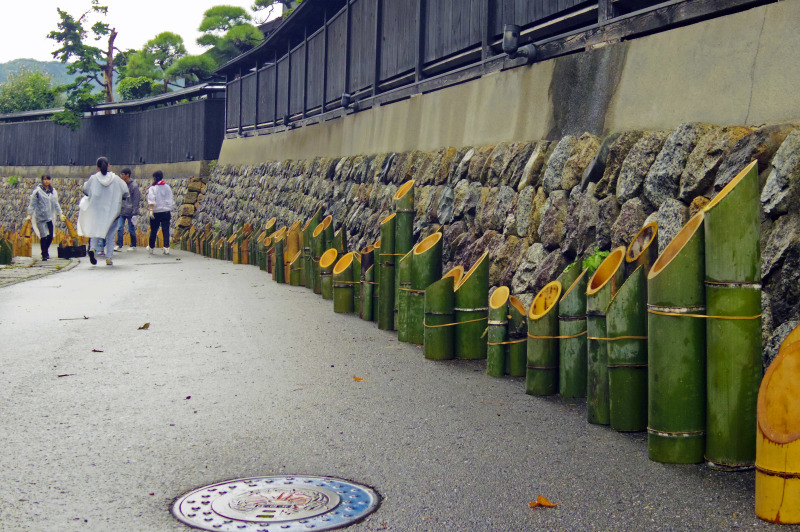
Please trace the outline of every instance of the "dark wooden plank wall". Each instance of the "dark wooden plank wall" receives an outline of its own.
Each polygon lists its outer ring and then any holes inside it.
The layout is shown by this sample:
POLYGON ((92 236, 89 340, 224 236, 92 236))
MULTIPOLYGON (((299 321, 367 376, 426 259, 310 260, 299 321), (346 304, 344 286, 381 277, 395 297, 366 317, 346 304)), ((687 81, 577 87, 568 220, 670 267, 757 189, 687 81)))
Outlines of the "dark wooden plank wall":
POLYGON ((222 127, 226 103, 221 99, 208 99, 138 112, 94 116, 83 119, 81 127, 74 132, 48 121, 38 121, 0 124, 0 165, 30 166, 94 165, 98 156, 107 156, 116 170, 125 165, 144 163, 160 164, 190 160, 210 160, 218 157, 224 134, 222 127))
POLYGON ((277 73, 278 77, 277 88, 277 106, 276 115, 278 120, 282 120, 284 116, 288 114, 288 99, 289 91, 290 69, 290 59, 288 53, 278 60, 277 73))
POLYGON ((306 84, 307 103, 306 104, 309 110, 315 109, 322 106, 324 94, 325 70, 325 34, 324 28, 319 30, 308 39, 308 64, 306 84))
POLYGON ((242 97, 241 102, 242 108, 241 123, 242 127, 254 126, 256 122, 256 100, 257 96, 256 91, 256 86, 257 74, 254 72, 241 77, 242 89, 242 97))
POLYGON ((425 9, 426 23, 425 27, 424 58, 425 62, 433 62, 466 49, 472 48, 480 45, 482 41, 482 13, 486 0, 437 0, 426 2, 425 9))
POLYGON ((271 123, 275 120, 275 76, 276 68, 274 63, 262 67, 259 71, 258 118, 258 124, 271 123))
MULTIPOLYGON (((381 39, 379 47, 381 51, 380 79, 385 80, 415 69, 415 46, 417 42, 417 4, 419 0, 383 0, 381 27, 381 39)), ((447 3, 453 0, 442 0, 447 3)))
POLYGON ((305 95, 306 45, 304 43, 293 49, 290 55, 291 72, 290 89, 290 105, 289 110, 290 114, 296 114, 303 113, 305 109, 305 95))
POLYGON ((375 62, 375 54, 376 0, 354 0, 351 4, 351 36, 349 80, 349 92, 353 93, 371 86, 374 80, 375 62))
POLYGON ((240 110, 241 106, 240 95, 240 80, 238 79, 228 83, 226 93, 226 112, 227 122, 226 126, 228 130, 233 130, 238 129, 240 122, 240 110))
POLYGON ((327 46, 328 53, 327 66, 327 85, 326 96, 327 100, 326 104, 334 101, 338 101, 346 90, 347 37, 347 9, 343 9, 333 17, 328 25, 327 35, 328 39, 327 46))

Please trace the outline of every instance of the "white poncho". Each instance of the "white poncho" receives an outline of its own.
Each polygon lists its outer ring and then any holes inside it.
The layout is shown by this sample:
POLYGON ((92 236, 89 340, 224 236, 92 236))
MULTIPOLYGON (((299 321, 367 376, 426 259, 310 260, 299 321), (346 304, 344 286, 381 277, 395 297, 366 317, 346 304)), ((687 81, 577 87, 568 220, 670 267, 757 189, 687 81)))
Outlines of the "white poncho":
POLYGON ((105 238, 111 226, 119 216, 122 198, 129 194, 127 185, 119 176, 109 171, 104 175, 100 172, 95 173, 83 184, 82 189, 86 196, 81 199, 79 207, 79 213, 77 225, 77 231, 80 236, 105 238))

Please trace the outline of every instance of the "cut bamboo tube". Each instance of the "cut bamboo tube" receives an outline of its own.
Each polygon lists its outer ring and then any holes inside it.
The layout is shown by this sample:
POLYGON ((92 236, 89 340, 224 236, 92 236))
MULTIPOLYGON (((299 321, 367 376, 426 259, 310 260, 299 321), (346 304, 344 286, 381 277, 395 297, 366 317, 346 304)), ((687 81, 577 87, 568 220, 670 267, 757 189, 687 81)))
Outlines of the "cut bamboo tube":
POLYGON ((334 247, 338 251, 340 255, 347 253, 347 232, 345 223, 343 222, 341 226, 333 235, 333 245, 330 247, 334 247))
POLYGON ((275 271, 274 280, 278 283, 285 283, 286 281, 285 275, 284 258, 285 237, 281 236, 275 243, 275 262, 274 273, 275 271))
POLYGON ((624 280, 624 264, 625 247, 621 246, 613 250, 599 266, 587 284, 587 321, 586 325, 587 335, 587 419, 589 423, 605 425, 610 424, 608 385, 608 354, 606 342, 595 338, 606 338, 606 308, 624 280))
POLYGON ((350 279, 353 292, 353 312, 360 316, 361 312, 361 255, 357 252, 352 252, 353 256, 353 265, 350 279))
POLYGON ((372 295, 373 293, 372 314, 372 321, 376 323, 378 322, 378 317, 380 286, 381 260, 380 251, 380 238, 373 244, 373 288, 372 295))
POLYGON ((505 364, 508 321, 508 302, 510 293, 508 287, 503 286, 496 289, 489 299, 487 346, 487 375, 495 377, 503 377, 506 372, 505 364))
POLYGON ((541 396, 558 393, 559 370, 558 365, 558 303, 562 288, 559 281, 553 281, 544 286, 531 303, 528 314, 527 324, 528 328, 527 351, 526 394, 541 396))
POLYGON ((423 347, 424 358, 434 360, 449 360, 455 357, 455 337, 454 332, 455 308, 455 299, 454 288, 464 270, 459 266, 461 270, 454 273, 449 272, 440 280, 428 286, 425 292, 424 300, 425 310, 425 327, 423 347))
POLYGON ((395 266, 395 248, 394 243, 396 214, 391 214, 381 222, 380 228, 381 234, 381 245, 379 258, 380 270, 380 280, 378 312, 378 327, 382 330, 394 330, 395 266))
POLYGON ((559 363, 559 394, 565 398, 586 398, 587 384, 586 291, 589 278, 588 269, 582 269, 563 295, 559 303, 559 363))
POLYGON ((647 275, 658 256, 658 226, 656 222, 651 222, 643 227, 634 237, 626 249, 625 258, 625 276, 629 276, 641 265, 644 269, 644 275, 647 275))
POLYGON ((401 186, 396 192, 393 199, 396 216, 395 237, 395 245, 396 253, 400 254, 404 254, 412 250, 413 246, 413 224, 415 211, 414 208, 414 180, 409 180, 401 186))
POLYGON ((505 364, 506 374, 513 377, 525 377, 527 370, 527 327, 526 310, 522 301, 514 296, 510 296, 508 308, 509 309, 508 338, 509 343, 506 350, 506 359, 505 364))
POLYGON ((319 261, 322 255, 325 251, 324 230, 324 223, 321 223, 317 225, 312 234, 312 267, 313 271, 312 276, 312 287, 315 294, 321 294, 321 286, 320 282, 321 274, 319 261))
POLYGON ((702 229, 704 213, 700 212, 690 219, 659 256, 648 275, 648 439, 649 457, 654 461, 672 463, 702 463, 705 444, 706 416, 706 368, 705 347, 706 325, 703 319, 685 315, 701 315, 705 313, 704 274, 704 234, 702 229))
POLYGON ((289 284, 292 286, 301 286, 300 277, 300 273, 301 269, 300 265, 302 261, 302 251, 297 251, 294 256, 289 265, 290 271, 290 280, 289 284))
POLYGON ((429 285, 441 278, 442 274, 442 234, 437 232, 424 239, 413 248, 411 266, 411 283, 410 288, 407 292, 407 327, 408 331, 407 342, 417 344, 422 344, 424 340, 424 292, 429 285))
POLYGON ((610 425, 615 430, 624 432, 643 431, 647 429, 647 356, 647 322, 645 266, 639 265, 623 284, 608 305, 606 326, 607 332, 610 425))
POLYGON ((578 262, 574 262, 567 267, 555 280, 560 282, 563 290, 565 290, 572 286, 576 279, 582 275, 583 275, 583 271, 580 266, 581 266, 578 262))
POLYGON ((333 240, 334 233, 333 220, 331 215, 325 217, 321 223, 323 224, 323 232, 324 236, 325 250, 332 248, 334 248, 334 238, 333 240))
POLYGON ((361 274, 360 278, 361 282, 360 290, 361 294, 361 304, 360 317, 364 320, 371 321, 373 306, 372 308, 373 275, 371 271, 369 275, 369 279, 367 279, 367 271, 374 265, 374 245, 369 245, 361 250, 361 274))
POLYGON ((333 285, 332 272, 338 256, 338 252, 332 247, 323 253, 320 259, 320 285, 322 298, 328 300, 333 299, 333 285))
POLYGON ((286 263, 287 273, 286 278, 290 279, 290 271, 288 267, 291 259, 293 259, 297 252, 302 250, 302 243, 300 233, 300 221, 296 221, 287 229, 284 255, 286 263))
POLYGON ((398 260, 396 271, 396 284, 400 290, 396 294, 396 299, 395 306, 397 314, 397 319, 395 324, 398 334, 398 341, 409 342, 408 335, 409 324, 408 320, 409 292, 411 289, 412 268, 413 254, 410 251, 398 260))
POLYGON ((455 328, 455 345, 456 357, 462 359, 486 359, 487 345, 483 334, 486 328, 488 316, 489 262, 487 258, 489 252, 485 252, 462 278, 455 289, 455 320, 458 324, 455 328))
POLYGON ((313 269, 311 258, 312 256, 311 250, 312 242, 311 236, 314 227, 312 227, 310 218, 301 230, 302 240, 301 276, 301 284, 307 288, 311 289, 310 273, 313 269))
POLYGON ((348 252, 339 258, 333 270, 333 290, 334 312, 341 313, 352 313, 354 308, 353 260, 354 256, 352 252, 348 252))
POLYGON ((797 392, 797 384, 800 380, 800 343, 795 342, 787 344, 783 343, 778 354, 769 367, 761 383, 757 403, 757 417, 755 501, 755 513, 760 519, 781 524, 800 524, 800 396, 797 392))
POLYGON ((275 232, 276 228, 277 219, 274 217, 270 219, 269 219, 266 224, 264 230, 265 232, 268 236, 275 232))
POLYGON ((704 209, 706 314, 721 317, 706 319, 707 385, 707 427, 705 457, 711 467, 728 470, 754 467, 755 444, 757 397, 762 375, 761 332, 760 217, 759 181, 757 161, 753 161, 728 183, 704 209))
POLYGON ((323 208, 319 207, 313 216, 309 220, 306 225, 304 236, 305 269, 304 276, 304 283, 306 287, 311 290, 315 289, 316 272, 313 248, 313 235, 322 218, 323 208))

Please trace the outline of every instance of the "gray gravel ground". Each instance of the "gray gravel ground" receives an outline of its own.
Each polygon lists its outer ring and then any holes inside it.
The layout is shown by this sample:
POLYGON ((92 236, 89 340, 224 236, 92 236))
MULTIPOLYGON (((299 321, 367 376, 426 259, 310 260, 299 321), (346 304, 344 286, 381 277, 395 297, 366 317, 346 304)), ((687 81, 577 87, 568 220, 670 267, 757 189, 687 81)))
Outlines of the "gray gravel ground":
POLYGON ((255 267, 208 259, 184 252, 150 256, 142 250, 115 255, 115 267, 90 267, 85 260, 74 269, 0 289, 0 442, 0 530, 71 531, 188 531, 169 512, 175 498, 195 488, 227 479, 283 474, 336 476, 374 487, 383 498, 380 509, 350 530, 449 531, 606 530, 717 530, 776 527, 754 517, 754 473, 720 473, 699 465, 665 465, 648 461, 646 437, 586 424, 584 401, 527 397, 521 380, 486 377, 484 362, 426 362, 419 347, 397 342, 397 337, 353 316, 333 314, 331 303, 303 288, 278 285, 255 267), (540 494, 561 504, 556 509, 532 509, 527 505, 540 494))

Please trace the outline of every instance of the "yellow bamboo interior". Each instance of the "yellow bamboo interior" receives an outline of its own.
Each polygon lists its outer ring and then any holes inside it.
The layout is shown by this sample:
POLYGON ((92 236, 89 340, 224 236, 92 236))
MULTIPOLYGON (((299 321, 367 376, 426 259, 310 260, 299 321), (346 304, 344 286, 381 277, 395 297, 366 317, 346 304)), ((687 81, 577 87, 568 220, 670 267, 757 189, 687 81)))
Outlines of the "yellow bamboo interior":
POLYGON ((327 229, 327 228, 332 222, 332 216, 330 215, 326 216, 321 223, 323 224, 323 229, 327 229))
POLYGON ((434 246, 442 237, 441 233, 434 233, 423 240, 417 244, 414 248, 414 255, 418 255, 425 252, 434 246))
POLYGON ((320 222, 316 227, 313 232, 312 237, 316 238, 317 237, 325 230, 324 222, 320 222))
POLYGON ((509 304, 515 308, 520 314, 524 316, 526 312, 523 302, 518 298, 513 295, 509 297, 509 304))
POLYGON ((299 251, 291 258, 290 263, 290 265, 294 265, 302 255, 302 253, 303 252, 299 251))
POLYGON ((398 200, 403 198, 414 186, 414 180, 409 180, 400 187, 396 192, 394 196, 394 200, 398 200))
POLYGON ((361 253, 362 255, 367 254, 374 250, 374 245, 372 245, 370 244, 361 250, 361 253))
POLYGON ((454 286, 457 286, 464 275, 464 270, 461 265, 457 265, 450 270, 445 274, 444 274, 442 278, 453 277, 454 281, 454 286))
MULTIPOLYGON (((396 216, 396 213, 392 213, 383 220, 381 221, 380 225, 382 225, 388 222, 396 216)), ((376 247, 378 247, 377 244, 376 247)))
POLYGON ((646 251, 656 238, 658 230, 658 226, 656 222, 651 222, 643 227, 632 240, 628 246, 626 251, 625 258, 627 262, 635 262, 646 251))
POLYGON ((347 269, 353 262, 353 252, 348 252, 341 257, 336 264, 333 270, 333 274, 337 275, 341 273, 347 269))
POLYGON ((269 235, 269 231, 274 230, 277 220, 274 216, 267 223, 264 230, 268 232, 269 235))
POLYGON ((324 252, 320 259, 320 267, 324 269, 330 268, 336 261, 338 255, 338 251, 334 248, 331 248, 324 252))
POLYGON ((621 246, 612 251, 599 266, 590 280, 587 289, 587 295, 594 295, 608 283, 612 279, 622 263, 625 255, 625 247, 621 246))
POLYGON ((704 212, 707 212, 724 199, 725 196, 733 190, 736 186, 749 172, 753 166, 757 164, 757 160, 754 160, 749 164, 726 185, 703 209, 704 212))
POLYGON ((560 281, 552 281, 543 287, 532 302, 529 311, 529 319, 534 320, 539 319, 547 314, 558 302, 561 294, 562 287, 560 281))
POLYGON ((458 283, 455 289, 456 292, 464 285, 471 276, 488 256, 488 251, 483 253, 481 256, 474 264, 470 269, 461 279, 458 283))
POLYGON ((496 309, 500 308, 508 303, 510 293, 509 288, 505 286, 501 286, 495 290, 490 298, 489 303, 490 309, 496 309))
POLYGON ((584 269, 581 273, 576 279, 568 288, 564 293, 561 298, 562 299, 566 298, 571 292, 578 284, 579 282, 588 271, 588 269, 584 269))
POLYGON ((680 252, 691 238, 702 225, 704 218, 704 213, 701 211, 691 218, 670 242, 653 265, 648 275, 648 279, 655 278, 680 252))
POLYGON ((800 340, 800 325, 790 332, 787 336, 783 341, 779 349, 783 349, 796 342, 800 340))

